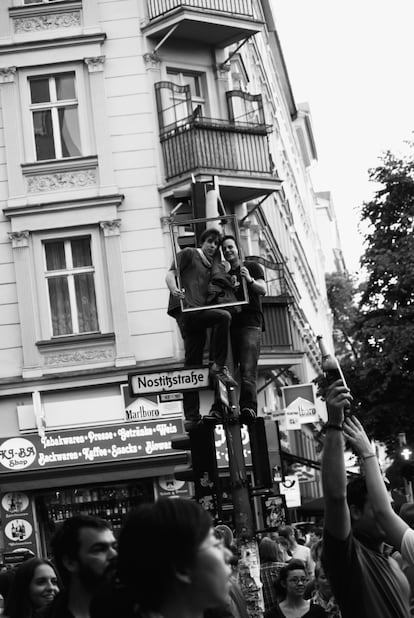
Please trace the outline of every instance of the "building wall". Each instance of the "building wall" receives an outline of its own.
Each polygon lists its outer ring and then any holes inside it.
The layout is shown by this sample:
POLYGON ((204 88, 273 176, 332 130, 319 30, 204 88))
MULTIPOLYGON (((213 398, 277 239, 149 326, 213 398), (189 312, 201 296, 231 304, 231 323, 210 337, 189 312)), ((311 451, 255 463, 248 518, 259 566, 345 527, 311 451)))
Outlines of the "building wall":
MULTIPOLYGON (((50 412, 49 428, 70 427, 70 411, 63 406, 68 400, 84 412, 73 415, 73 425, 97 424, 98 397, 107 399, 101 423, 119 422, 126 408, 118 387, 127 382, 127 374, 154 367, 182 367, 183 347, 175 322, 166 313, 168 295, 164 277, 173 257, 167 220, 175 203, 171 196, 176 185, 167 182, 161 146, 154 83, 171 79, 167 69, 203 74, 204 116, 228 121, 224 92, 237 87, 262 96, 265 121, 269 126, 268 147, 275 170, 271 178, 234 174, 241 191, 255 181, 257 191, 270 194, 241 230, 245 253, 282 261, 295 287, 294 302, 286 307, 293 337, 289 352, 277 350, 274 370, 284 367, 287 371, 260 393, 259 406, 281 407, 279 388, 293 380, 310 381, 318 371, 315 334, 331 335, 331 322, 327 305, 314 194, 308 168, 315 161, 309 109, 293 110, 294 104, 287 91, 288 75, 281 72, 281 49, 274 51, 269 23, 237 50, 240 41, 226 48, 170 36, 153 52, 158 40, 147 37, 148 20, 144 0, 87 0, 24 5, 24 0, 5 0, 0 7, 0 392, 1 436, 5 438, 34 429, 33 420, 26 426, 16 411, 25 405, 28 419, 33 413, 33 392, 39 391, 46 410, 62 409, 61 417, 50 412), (85 235, 90 238, 97 296, 99 332, 87 337, 52 337, 46 285, 43 241, 74 239, 85 235), (49 161, 37 161, 31 120, 29 78, 75 73, 77 107, 80 123, 81 155, 49 161), (88 411, 87 398, 95 403, 88 411)), ((231 208, 240 218, 259 205, 261 197, 231 208)), ((263 385, 273 367, 268 365, 259 374, 259 385, 263 385)), ((254 2, 256 18, 266 22, 260 2, 254 2)))

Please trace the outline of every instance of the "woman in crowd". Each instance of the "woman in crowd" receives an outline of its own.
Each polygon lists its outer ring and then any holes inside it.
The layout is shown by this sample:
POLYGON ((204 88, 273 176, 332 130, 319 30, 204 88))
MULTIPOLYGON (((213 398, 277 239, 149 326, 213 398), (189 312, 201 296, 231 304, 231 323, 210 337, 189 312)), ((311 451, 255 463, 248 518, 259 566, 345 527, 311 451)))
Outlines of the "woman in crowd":
POLYGON ((330 583, 327 578, 321 563, 317 562, 315 569, 315 587, 311 599, 313 604, 321 606, 324 610, 327 618, 341 618, 341 613, 333 595, 330 583))
POLYGON ((307 577, 304 563, 296 559, 292 559, 281 569, 276 587, 277 587, 277 592, 282 600, 265 613, 265 618, 290 618, 294 616, 296 618, 326 618, 327 615, 322 607, 314 604, 311 600, 304 600, 304 594, 307 581, 307 577))
POLYGON ((277 543, 270 538, 264 537, 259 544, 260 570, 260 576, 263 587, 264 607, 266 612, 277 603, 277 598, 275 585, 281 570, 285 564, 282 553, 277 543))
POLYGON ((143 504, 129 516, 121 532, 119 540, 118 566, 120 580, 136 604, 135 616, 144 617, 161 614, 165 618, 176 616, 183 618, 202 618, 205 609, 226 605, 229 598, 231 568, 229 564, 230 552, 224 552, 222 540, 216 537, 210 515, 196 502, 177 498, 173 500, 160 498, 155 504, 143 504))
POLYGON ((53 566, 48 560, 37 558, 31 558, 16 568, 10 590, 6 600, 4 614, 8 618, 34 618, 37 614, 37 612, 51 603, 59 590, 57 574, 53 566))

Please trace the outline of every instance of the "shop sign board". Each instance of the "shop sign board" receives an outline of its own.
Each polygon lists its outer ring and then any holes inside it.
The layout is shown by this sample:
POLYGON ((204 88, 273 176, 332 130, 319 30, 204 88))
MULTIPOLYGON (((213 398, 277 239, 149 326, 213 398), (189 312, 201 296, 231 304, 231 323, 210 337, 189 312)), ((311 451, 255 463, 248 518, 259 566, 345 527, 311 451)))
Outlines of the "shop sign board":
POLYGON ((280 493, 284 495, 286 503, 287 508, 293 508, 301 506, 301 497, 299 480, 297 475, 291 475, 285 476, 285 480, 279 483, 279 487, 280 493))
MULTIPOLYGON (((150 395, 145 397, 140 397, 130 396, 128 385, 121 385, 121 391, 125 404, 125 421, 139 422, 142 423, 151 420, 159 420, 163 421, 175 418, 182 418, 183 414, 182 401, 173 400, 161 403, 159 397, 150 395)), ((179 393, 167 393, 168 397, 179 393)))
MULTIPOLYGON (((0 500, 0 508, 4 542, 4 551, 22 555, 27 550, 38 556, 38 549, 34 527, 33 504, 31 496, 23 492, 17 491, 2 494, 0 500)), ((17 554, 15 562, 19 562, 19 557, 17 554)))
POLYGON ((209 388, 209 367, 196 367, 171 371, 161 371, 136 374, 129 374, 129 380, 130 395, 141 396, 146 394, 157 393, 180 392, 184 390, 197 390, 209 388))
POLYGON ((179 497, 186 498, 190 498, 191 496, 190 487, 188 482, 175 479, 174 475, 165 476, 157 477, 154 481, 154 485, 155 493, 157 498, 162 498, 166 497, 171 498, 179 497))
POLYGON ((283 387, 282 392, 286 417, 286 429, 300 429, 302 424, 309 423, 313 423, 319 421, 319 415, 317 409, 313 384, 298 385, 283 387))
POLYGON ((28 434, 23 437, 8 438, 0 444, 0 475, 16 472, 37 470, 100 463, 150 458, 170 455, 175 453, 171 447, 171 439, 184 432, 182 419, 171 419, 164 421, 159 420, 142 423, 87 427, 69 430, 48 432, 42 438, 37 434, 28 434))

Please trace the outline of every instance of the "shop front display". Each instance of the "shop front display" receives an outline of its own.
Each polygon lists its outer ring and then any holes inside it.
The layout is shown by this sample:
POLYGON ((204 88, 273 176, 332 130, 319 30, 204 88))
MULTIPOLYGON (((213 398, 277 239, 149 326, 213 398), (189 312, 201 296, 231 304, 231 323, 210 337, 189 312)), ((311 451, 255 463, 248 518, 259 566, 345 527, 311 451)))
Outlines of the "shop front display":
POLYGON ((87 515, 101 518, 107 520, 113 529, 115 536, 118 535, 123 522, 128 513, 141 503, 154 500, 154 480, 150 478, 128 483, 109 485, 99 485, 80 487, 69 487, 36 493, 34 502, 40 530, 42 530, 42 549, 45 554, 49 554, 51 538, 61 523, 68 518, 74 515, 87 515))

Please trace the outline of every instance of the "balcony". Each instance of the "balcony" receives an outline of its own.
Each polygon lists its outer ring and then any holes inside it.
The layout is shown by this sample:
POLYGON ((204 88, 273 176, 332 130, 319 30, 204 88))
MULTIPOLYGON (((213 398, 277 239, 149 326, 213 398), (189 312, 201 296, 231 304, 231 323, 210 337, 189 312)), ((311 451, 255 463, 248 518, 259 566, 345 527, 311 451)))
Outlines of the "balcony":
POLYGON ((148 24, 141 29, 145 35, 158 41, 168 34, 170 39, 179 39, 202 43, 222 48, 251 36, 260 31, 263 23, 260 18, 256 0, 147 0, 148 24))
POLYGON ((293 349, 293 342, 289 310, 288 306, 291 301, 289 297, 279 296, 265 296, 262 300, 262 309, 264 318, 265 330, 262 334, 262 339, 261 352, 259 362, 259 368, 263 369, 274 368, 278 366, 288 366, 300 364, 303 357, 303 352, 293 349))
POLYGON ((262 339, 261 352, 259 360, 259 370, 274 368, 278 366, 283 367, 300 364, 303 357, 303 352, 293 349, 293 343, 289 311, 288 307, 289 301, 284 297, 277 297, 267 296, 262 299, 262 309, 264 318, 265 330, 262 334, 262 339))
POLYGON ((264 125, 233 124, 228 121, 205 118, 195 118, 189 117, 161 135, 160 139, 164 160, 167 183, 176 183, 184 179, 188 181, 192 173, 203 181, 203 175, 210 179, 213 174, 219 176, 222 197, 225 203, 241 203, 271 193, 279 188, 281 181, 276 176, 269 152, 267 137, 268 128, 264 125))

